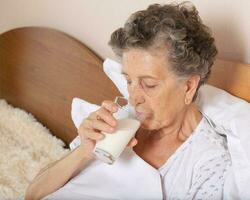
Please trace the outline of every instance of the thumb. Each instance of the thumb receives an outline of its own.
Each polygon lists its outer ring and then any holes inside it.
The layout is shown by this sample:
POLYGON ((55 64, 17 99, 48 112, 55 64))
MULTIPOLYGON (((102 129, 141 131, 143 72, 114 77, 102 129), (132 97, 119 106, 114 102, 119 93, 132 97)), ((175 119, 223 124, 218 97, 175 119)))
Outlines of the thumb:
POLYGON ((136 138, 132 138, 129 142, 127 146, 127 147, 131 147, 131 148, 137 145, 138 142, 136 138))

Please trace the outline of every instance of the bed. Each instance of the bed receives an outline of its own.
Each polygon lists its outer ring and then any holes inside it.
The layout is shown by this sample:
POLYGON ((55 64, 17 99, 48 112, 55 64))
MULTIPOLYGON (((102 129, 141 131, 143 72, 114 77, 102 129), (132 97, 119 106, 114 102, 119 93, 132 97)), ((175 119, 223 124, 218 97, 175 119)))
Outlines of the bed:
MULTIPOLYGON (((102 67, 103 60, 86 46, 79 41, 59 31, 47 28, 35 27, 27 27, 11 30, 1 35, 0 40, 0 64, 1 68, 0 79, 0 97, 5 99, 14 106, 22 108, 31 113, 55 135, 63 140, 67 145, 78 134, 72 122, 70 115, 71 102, 73 97, 78 97, 99 105, 104 99, 113 99, 119 92, 103 72, 102 67)), ((218 59, 213 68, 211 77, 208 83, 225 90, 232 94, 250 102, 250 65, 246 64, 218 59)))
MULTIPOLYGON (((21 108, 34 115, 36 119, 49 129, 53 135, 65 142, 67 146, 77 135, 77 131, 71 119, 70 113, 72 100, 75 96, 86 100, 92 103, 99 104, 104 100, 109 99, 113 100, 115 96, 120 95, 118 91, 114 85, 104 73, 102 66, 103 60, 86 46, 79 41, 66 34, 59 31, 48 28, 36 27, 25 27, 12 30, 0 35, 0 99, 4 99, 13 106, 21 108)), ((219 88, 223 89, 236 96, 250 102, 250 65, 246 64, 219 59, 217 59, 208 83, 219 88)))

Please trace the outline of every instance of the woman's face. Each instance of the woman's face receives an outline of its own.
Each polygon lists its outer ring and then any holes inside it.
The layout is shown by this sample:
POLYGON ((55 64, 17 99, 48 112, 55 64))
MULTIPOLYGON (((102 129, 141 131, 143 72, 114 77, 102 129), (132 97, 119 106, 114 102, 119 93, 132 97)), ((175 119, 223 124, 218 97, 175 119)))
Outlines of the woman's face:
POLYGON ((158 50, 154 51, 153 53, 149 51, 138 49, 131 49, 123 53, 122 63, 123 65, 123 73, 127 81, 130 102, 135 108, 139 119, 143 121, 141 126, 145 129, 156 130, 170 126, 174 123, 178 116, 181 116, 185 110, 184 97, 185 99, 185 82, 180 80, 168 70, 169 63, 168 62, 165 55, 158 50))

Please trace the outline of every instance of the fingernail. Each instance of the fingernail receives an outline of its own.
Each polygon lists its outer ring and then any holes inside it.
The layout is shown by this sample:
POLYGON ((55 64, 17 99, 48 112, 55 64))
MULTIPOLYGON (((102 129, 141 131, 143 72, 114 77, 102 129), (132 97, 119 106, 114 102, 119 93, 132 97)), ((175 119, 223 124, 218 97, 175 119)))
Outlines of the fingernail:
POLYGON ((112 133, 114 130, 114 128, 109 128, 109 129, 112 133))

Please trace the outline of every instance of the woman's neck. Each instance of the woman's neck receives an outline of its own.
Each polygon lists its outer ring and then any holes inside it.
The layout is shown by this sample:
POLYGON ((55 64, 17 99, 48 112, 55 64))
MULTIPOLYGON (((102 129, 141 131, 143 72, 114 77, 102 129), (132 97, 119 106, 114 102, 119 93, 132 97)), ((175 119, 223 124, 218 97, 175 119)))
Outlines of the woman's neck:
POLYGON ((157 131, 146 132, 145 130, 140 129, 136 136, 138 140, 138 144, 133 148, 134 152, 144 160, 157 169, 163 165, 168 159, 185 140, 190 136, 201 120, 202 116, 196 107, 190 106, 186 113, 180 119, 173 124, 176 125, 169 128, 165 128, 157 131))
POLYGON ((186 110, 183 114, 183 115, 178 117, 171 126, 162 128, 162 129, 154 131, 151 131, 147 136, 147 140, 157 145, 162 144, 166 145, 167 144, 179 143, 183 143, 193 132, 201 120, 202 119, 202 115, 195 104, 191 104, 186 110))

